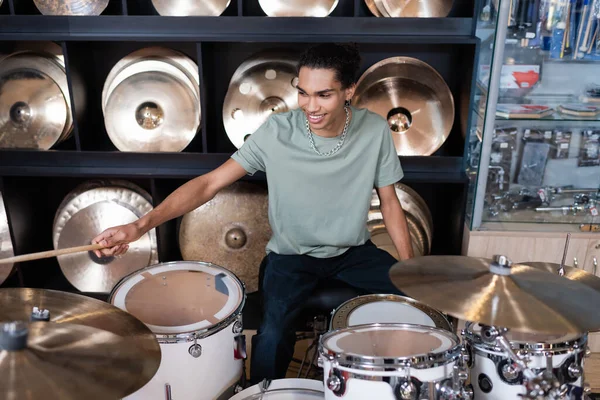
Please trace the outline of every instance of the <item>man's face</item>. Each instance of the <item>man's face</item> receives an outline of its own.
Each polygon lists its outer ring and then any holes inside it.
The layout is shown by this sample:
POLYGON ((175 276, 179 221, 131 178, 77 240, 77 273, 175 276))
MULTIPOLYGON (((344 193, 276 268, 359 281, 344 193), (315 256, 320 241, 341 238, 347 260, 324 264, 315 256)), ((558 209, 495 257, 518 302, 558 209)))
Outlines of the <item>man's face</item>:
POLYGON ((345 120, 344 103, 351 98, 354 91, 354 86, 343 90, 341 83, 337 80, 333 69, 314 69, 303 67, 299 70, 298 83, 298 102, 300 107, 305 113, 307 117, 311 128, 314 132, 323 131, 329 132, 340 128, 343 124, 345 120))

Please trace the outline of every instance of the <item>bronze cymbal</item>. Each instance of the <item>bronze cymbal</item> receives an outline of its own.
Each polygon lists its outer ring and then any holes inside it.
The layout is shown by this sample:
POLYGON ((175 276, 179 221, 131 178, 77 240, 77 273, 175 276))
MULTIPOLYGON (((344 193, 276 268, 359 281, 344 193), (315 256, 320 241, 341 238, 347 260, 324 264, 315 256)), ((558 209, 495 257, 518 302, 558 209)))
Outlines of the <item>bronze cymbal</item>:
MULTIPOLYGON (((59 249, 89 244, 90 240, 109 227, 125 224, 136 220, 151 210, 152 206, 145 197, 130 189, 120 186, 108 186, 85 190, 82 186, 72 191, 78 195, 69 194, 65 199, 56 213, 53 229, 53 242, 55 249, 59 249)), ((136 270, 158 262, 156 238, 156 231, 153 229, 131 244, 127 253, 118 258, 112 257, 97 258, 93 252, 64 255, 57 257, 62 272, 72 285, 84 292, 93 292, 108 293, 121 278, 136 270)))
MULTIPOLYGON (((0 147, 9 148, 30 148, 48 150, 57 143, 68 125, 68 104, 60 87, 49 75, 24 63, 20 68, 15 67, 20 63, 19 57, 7 57, 0 62, 0 147)), ((49 64, 52 62, 39 57, 38 64, 49 64)))
POLYGON ((101 15, 108 5, 110 0, 34 0, 34 2, 39 11, 44 15, 72 15, 70 16, 79 15, 101 15))
POLYGON ((600 293, 580 282, 569 280, 551 273, 524 265, 512 264, 504 257, 495 257, 494 261, 488 259, 459 256, 425 256, 399 262, 390 269, 390 277, 394 285, 405 294, 445 313, 460 319, 482 324, 502 327, 521 332, 556 334, 580 334, 600 329, 600 315, 597 311, 597 304, 600 304, 600 293))
POLYGON ((383 0, 365 0, 365 2, 372 14, 378 17, 390 17, 390 16, 385 8, 383 4, 383 0))
POLYGON ((434 18, 439 18, 446 17, 449 13, 452 7, 453 0, 380 0, 390 17, 434 18))
MULTIPOLYGON (((188 146, 199 130, 200 122, 200 108, 194 91, 185 83, 186 77, 180 70, 169 64, 159 62, 161 71, 151 70, 130 76, 117 85, 108 97, 105 112, 105 125, 109 136, 114 145, 121 151, 148 152, 179 152, 188 146)), ((140 61, 137 66, 153 61, 140 61)))
POLYGON ((0 374, 3 378, 3 384, 0 388, 1 397, 8 400, 29 398, 58 399, 64 400, 75 399, 113 399, 122 398, 140 389, 154 376, 160 364, 161 357, 160 347, 152 351, 140 348, 134 338, 119 336, 104 330, 75 324, 59 324, 51 322, 34 322, 30 323, 16 322, 0 323, 0 334, 5 338, 9 336, 22 338, 25 343, 21 343, 15 348, 0 347, 0 374))
POLYGON ((267 16, 276 17, 326 17, 335 9, 338 4, 339 0, 258 0, 259 4, 267 16))
POLYGON ((235 274, 244 283, 248 292, 252 292, 258 290, 259 270, 260 263, 266 254, 265 249, 272 233, 269 223, 268 214, 268 200, 267 191, 260 186, 246 182, 236 182, 218 193, 212 200, 184 216, 181 221, 179 232, 179 245, 184 260, 191 260, 207 262, 222 266, 235 274))
POLYGON ((238 148, 242 146, 246 139, 260 127, 268 118, 271 114, 283 112, 298 108, 297 77, 297 58, 293 53, 283 51, 277 54, 269 52, 256 54, 238 67, 231 79, 223 106, 223 121, 226 132, 231 142, 238 148))
MULTIPOLYGON (((564 266, 564 273, 563 277, 567 279, 579 282, 600 292, 600 278, 592 274, 581 269, 569 266, 564 266)), ((558 275, 558 269, 560 268, 560 264, 544 262, 522 262, 519 264, 542 270, 558 275)))
MULTIPOLYGON (((2 191, 0 193, 0 259, 8 258, 14 256, 14 253, 12 239, 10 233, 6 209, 5 208, 2 191)), ((10 276, 13 270, 14 264, 0 264, 0 285, 10 276)))
POLYGON ((160 15, 165 16, 220 16, 227 8, 232 0, 205 0, 201 1, 195 0, 152 0, 153 6, 160 15))
POLYGON ((380 115, 388 121, 393 139, 398 155, 431 155, 444 143, 451 131, 454 120, 454 102, 451 92, 441 76, 429 65, 419 60, 408 57, 393 57, 381 61, 369 68, 359 79, 352 102, 356 107, 365 108, 380 115))

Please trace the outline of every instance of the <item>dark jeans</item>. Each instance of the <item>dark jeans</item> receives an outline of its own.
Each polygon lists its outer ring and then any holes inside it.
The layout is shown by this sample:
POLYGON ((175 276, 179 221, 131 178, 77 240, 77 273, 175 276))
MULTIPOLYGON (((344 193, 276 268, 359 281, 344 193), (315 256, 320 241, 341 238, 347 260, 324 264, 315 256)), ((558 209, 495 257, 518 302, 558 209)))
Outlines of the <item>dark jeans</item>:
POLYGON ((394 294, 402 294, 391 282, 388 275, 390 267, 398 261, 388 253, 376 247, 371 241, 363 245, 351 248, 341 255, 325 259, 302 255, 281 255, 270 253, 267 257, 262 286, 264 310, 262 323, 252 341, 251 374, 250 381, 255 384, 263 379, 283 379, 293 355, 295 342, 294 322, 300 311, 300 305, 308 299, 320 281, 334 278, 371 293, 394 294))

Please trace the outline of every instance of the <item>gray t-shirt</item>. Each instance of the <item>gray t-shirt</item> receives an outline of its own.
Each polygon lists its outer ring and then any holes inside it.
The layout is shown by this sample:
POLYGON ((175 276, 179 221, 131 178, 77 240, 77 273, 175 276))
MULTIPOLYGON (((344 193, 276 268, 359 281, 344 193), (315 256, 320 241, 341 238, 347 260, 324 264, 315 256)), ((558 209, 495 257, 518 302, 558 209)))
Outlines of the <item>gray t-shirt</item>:
MULTIPOLYGON (((311 148, 306 127, 306 117, 300 109, 272 115, 244 144, 232 157, 251 175, 260 170, 266 173, 268 187, 269 219, 273 234, 265 250, 279 254, 304 254, 321 258, 331 257, 342 254, 350 247, 364 244, 370 237, 366 224, 373 188, 386 186, 398 182, 404 175, 391 136, 387 122, 378 115, 365 109, 352 108, 352 116, 344 144, 338 152, 328 157, 319 155, 311 148)), ((313 134, 315 146, 323 154, 336 146, 341 136, 324 138, 313 134)))

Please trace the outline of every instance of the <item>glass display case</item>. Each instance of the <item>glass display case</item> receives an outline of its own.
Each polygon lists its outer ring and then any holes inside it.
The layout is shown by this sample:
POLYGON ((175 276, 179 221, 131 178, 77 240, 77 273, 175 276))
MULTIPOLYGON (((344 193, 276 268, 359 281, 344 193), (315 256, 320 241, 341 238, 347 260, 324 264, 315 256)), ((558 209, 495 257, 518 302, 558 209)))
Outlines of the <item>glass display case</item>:
POLYGON ((484 0, 478 8, 477 36, 481 40, 467 141, 466 171, 470 181, 467 211, 467 222, 469 230, 548 230, 552 223, 560 229, 588 232, 600 232, 600 190, 600 0, 484 0))

